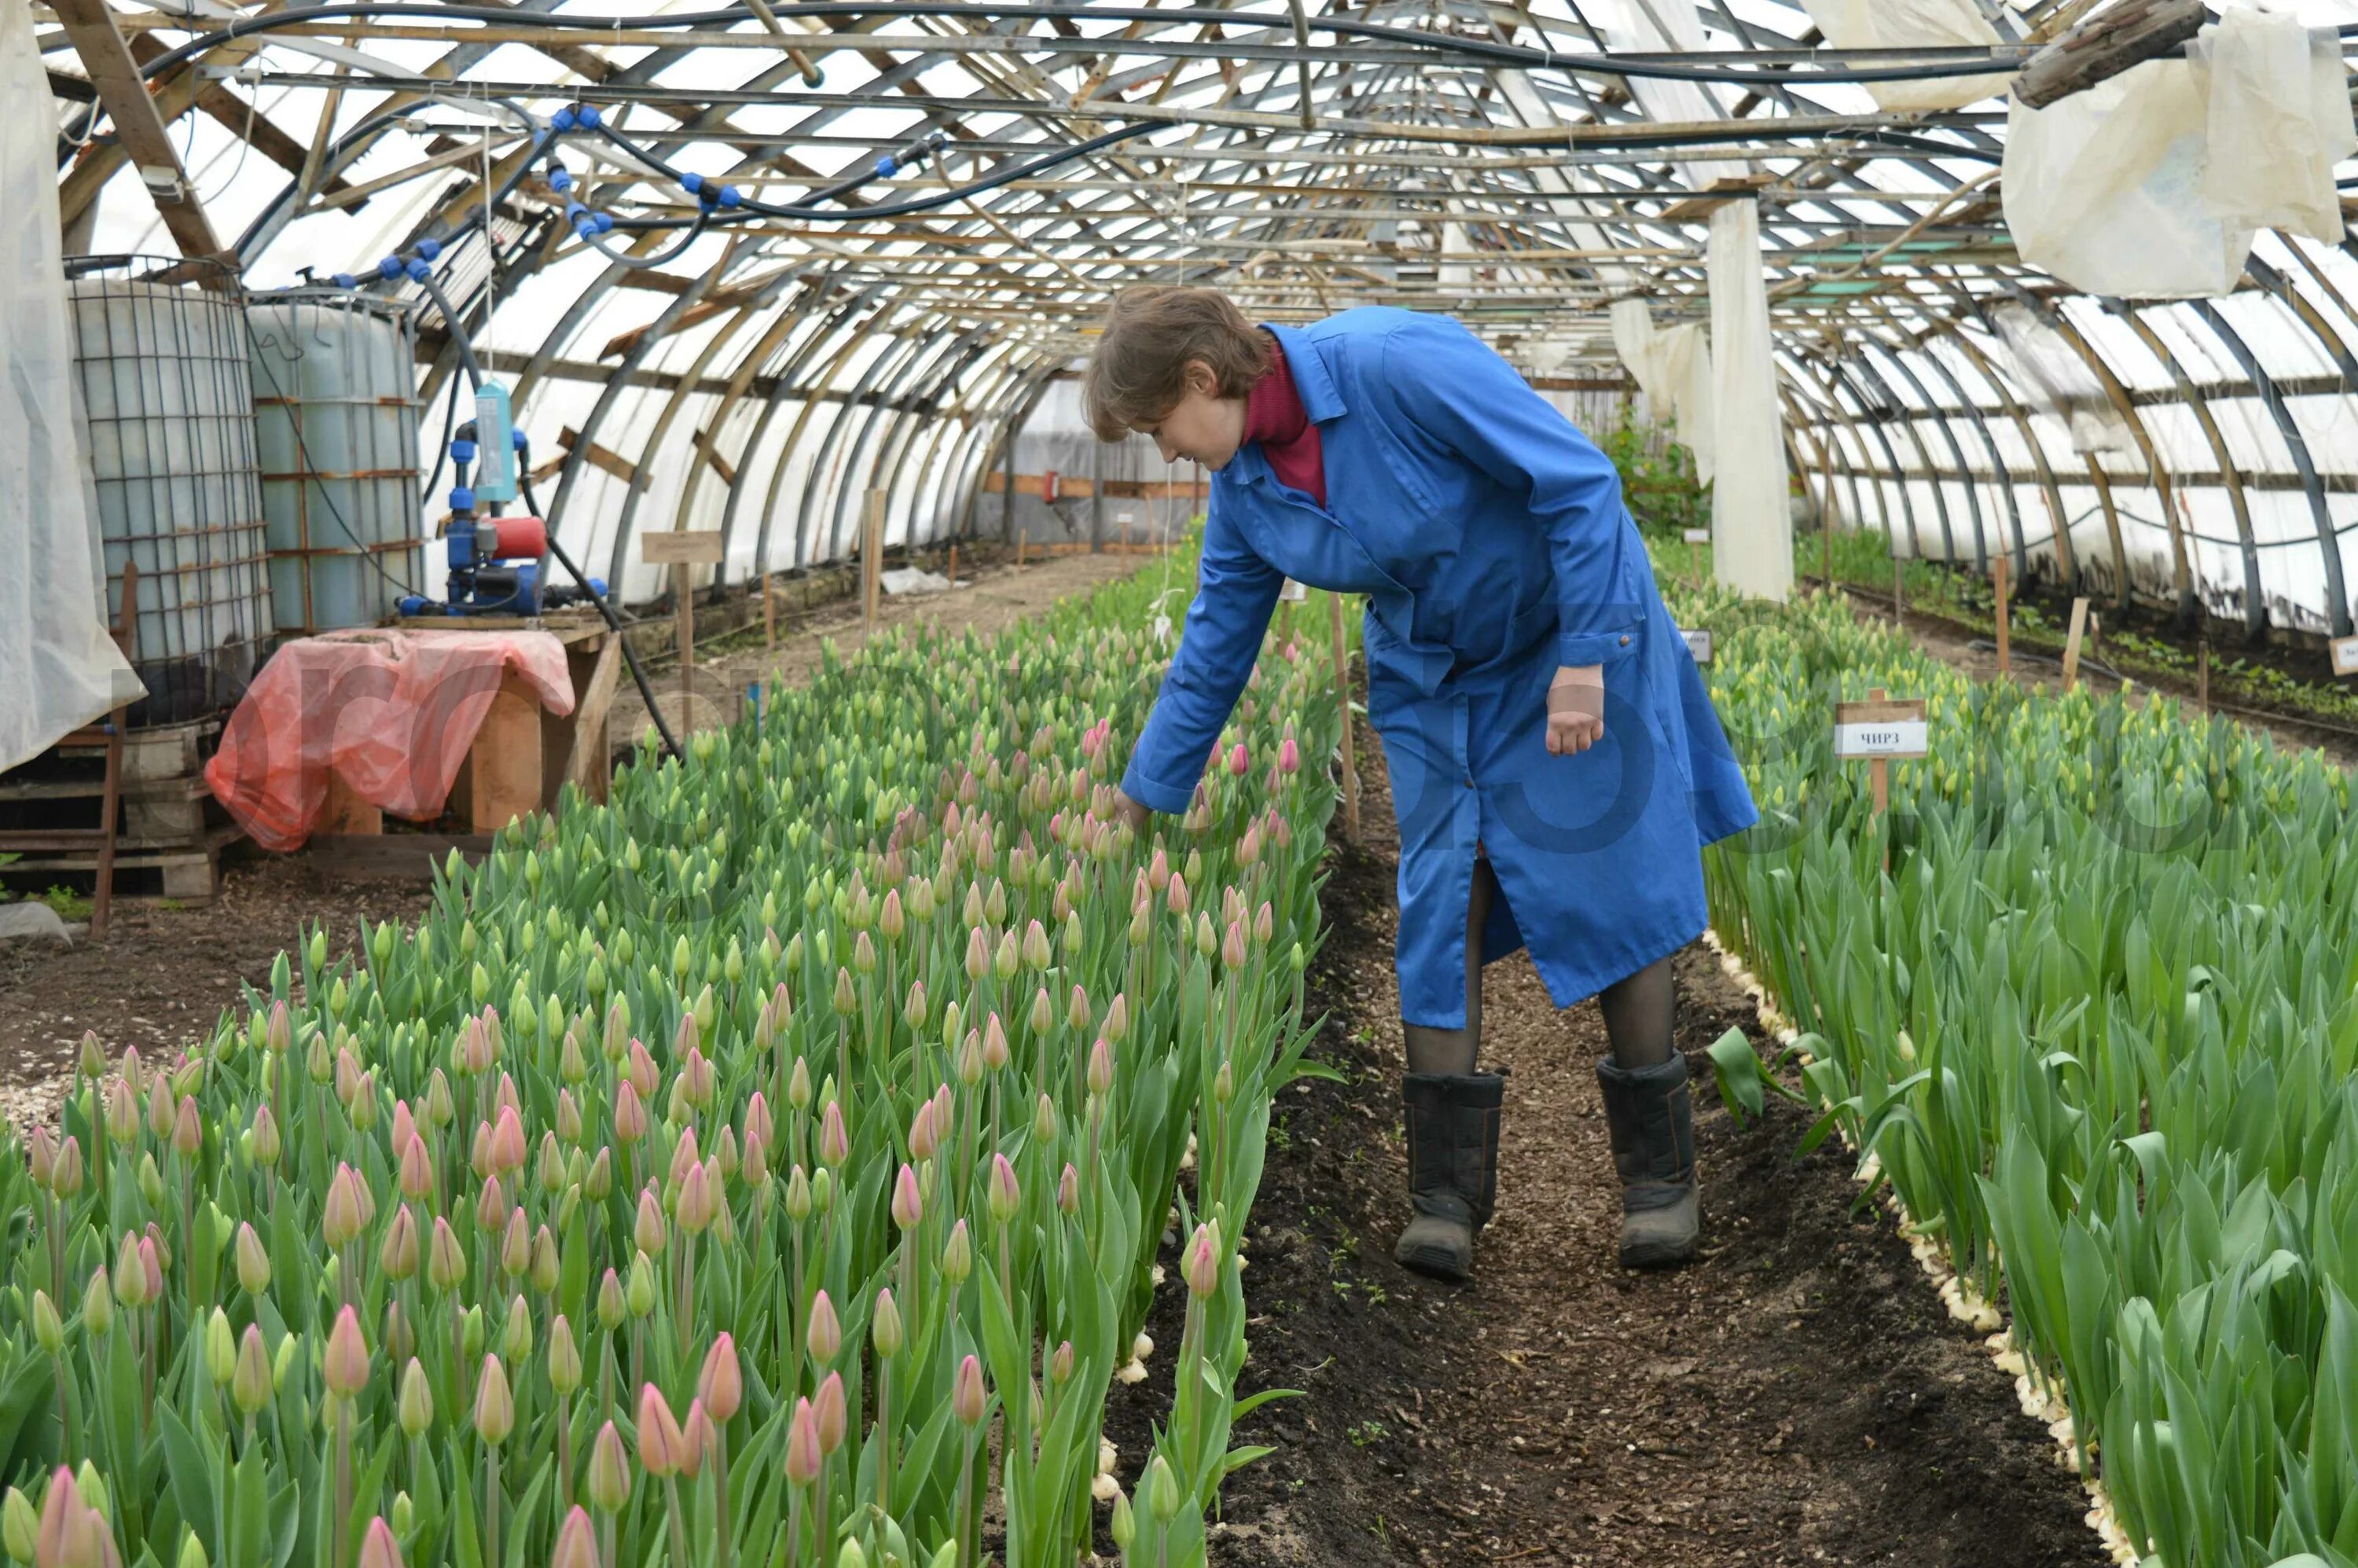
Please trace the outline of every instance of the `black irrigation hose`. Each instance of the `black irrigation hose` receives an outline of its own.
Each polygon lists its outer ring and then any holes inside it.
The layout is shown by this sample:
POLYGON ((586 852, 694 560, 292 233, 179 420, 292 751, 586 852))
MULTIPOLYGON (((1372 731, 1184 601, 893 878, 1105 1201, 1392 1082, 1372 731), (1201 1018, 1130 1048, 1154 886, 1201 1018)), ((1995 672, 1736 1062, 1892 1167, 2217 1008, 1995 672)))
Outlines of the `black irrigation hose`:
MULTIPOLYGON (((1826 70, 1814 49, 1803 57, 1812 69, 1797 72, 1790 60, 1752 67, 1686 65, 1658 53, 1563 52, 1357 21, 1328 15, 1308 17, 1311 30, 1481 59, 1499 65, 1728 85, 1888 82, 2017 72, 2025 59, 1970 49, 1935 65, 1853 66, 1841 59, 1826 70)), ((503 26, 530 25, 585 32, 713 28, 757 19, 748 5, 648 16, 597 16, 557 12, 525 15, 502 7, 430 4, 424 0, 370 0, 366 2, 297 6, 234 22, 175 47, 141 67, 147 79, 228 41, 303 23, 401 16, 454 18, 503 26)), ((1156 8, 1067 4, 954 3, 950 0, 814 0, 768 7, 773 16, 814 19, 888 16, 973 16, 1209 25, 1293 29, 1290 13, 1254 14, 1211 7, 1156 8)))
MULTIPOLYGON (((648 715, 673 760, 685 762, 684 750, 664 719, 650 682, 623 626, 604 593, 600 592, 561 546, 551 529, 546 535, 548 552, 568 570, 601 615, 617 642, 648 711, 648 715)), ((517 451, 522 495, 533 516, 542 516, 525 464, 530 451, 528 445, 517 451)))

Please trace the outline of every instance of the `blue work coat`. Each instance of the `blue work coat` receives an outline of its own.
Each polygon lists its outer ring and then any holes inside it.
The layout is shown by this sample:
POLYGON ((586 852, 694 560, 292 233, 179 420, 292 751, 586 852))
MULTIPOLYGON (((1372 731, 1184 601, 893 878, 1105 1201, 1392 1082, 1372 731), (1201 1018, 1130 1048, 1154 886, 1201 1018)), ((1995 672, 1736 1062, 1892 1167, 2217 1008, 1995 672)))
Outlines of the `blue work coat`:
POLYGON ((1707 924, 1700 849, 1758 820, 1748 787, 1683 641, 1664 607, 1611 462, 1503 360, 1452 319, 1368 307, 1302 329, 1271 328, 1322 444, 1327 505, 1280 482, 1258 445, 1247 443, 1212 481, 1198 586, 1179 646, 1122 784, 1127 794, 1157 811, 1182 812, 1253 665, 1284 579, 1368 597, 1368 714, 1383 742, 1400 832, 1397 967, 1404 1021, 1431 1028, 1464 1026, 1466 918, 1476 849, 1491 860, 1501 892, 1483 934, 1486 961, 1527 944, 1556 1004, 1568 1007, 1688 944, 1707 924), (1559 666, 1604 666, 1605 738, 1583 754, 1555 757, 1545 750, 1548 687, 1559 666))

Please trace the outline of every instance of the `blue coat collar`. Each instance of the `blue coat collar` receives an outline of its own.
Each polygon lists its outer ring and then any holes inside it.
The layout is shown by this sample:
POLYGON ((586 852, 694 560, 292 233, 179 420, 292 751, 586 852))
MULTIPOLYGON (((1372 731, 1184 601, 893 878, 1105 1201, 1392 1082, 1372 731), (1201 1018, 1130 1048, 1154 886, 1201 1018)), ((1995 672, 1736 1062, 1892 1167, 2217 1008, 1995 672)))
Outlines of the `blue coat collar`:
POLYGON ((1314 423, 1324 423, 1348 412, 1331 374, 1310 335, 1302 330, 1269 323, 1261 324, 1276 340, 1284 355, 1307 416, 1314 423))

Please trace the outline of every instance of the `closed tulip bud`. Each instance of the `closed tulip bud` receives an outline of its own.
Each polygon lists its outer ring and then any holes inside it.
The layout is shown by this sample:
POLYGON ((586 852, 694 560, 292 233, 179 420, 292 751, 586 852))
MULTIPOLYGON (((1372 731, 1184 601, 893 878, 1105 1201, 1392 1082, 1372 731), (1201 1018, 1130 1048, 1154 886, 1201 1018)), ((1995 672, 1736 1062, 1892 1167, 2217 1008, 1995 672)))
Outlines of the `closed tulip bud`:
POLYGON ((656 1296, 656 1281, 654 1266, 646 1253, 639 1252, 633 1255, 624 1297, 630 1314, 642 1320, 651 1314, 656 1296))
POLYGON ((825 1454, 821 1446, 817 1416, 809 1399, 797 1399, 788 1431, 785 1461, 785 1472, 790 1482, 799 1487, 810 1487, 816 1482, 824 1466, 825 1454))
POLYGON ((1102 1098, 1109 1094, 1113 1086, 1114 1071, 1113 1049, 1109 1039, 1101 1037, 1092 1046, 1087 1063, 1087 1078, 1088 1091, 1092 1096, 1102 1098))
POLYGON ((554 1292, 561 1278, 561 1261, 555 1236, 547 1225, 544 1224, 535 1231, 533 1243, 530 1278, 534 1289, 545 1295, 554 1292))
POLYGON ((324 1355, 323 1379, 330 1392, 342 1398, 352 1398, 366 1385, 369 1375, 369 1351, 355 1309, 348 1304, 340 1310, 328 1338, 324 1355))
POLYGON ((1052 1382, 1060 1388, 1071 1380, 1076 1368, 1076 1352, 1071 1341, 1067 1339, 1060 1343, 1051 1358, 1049 1369, 1052 1382))
POLYGON ((103 1339, 111 1332, 114 1319, 114 1296, 110 1285, 106 1270, 103 1264, 93 1270, 83 1297, 81 1316, 83 1328, 96 1338, 103 1339))
POLYGON ((81 1499, 75 1477, 70 1470, 60 1466, 54 1472, 44 1498, 31 1558, 39 1568, 82 1568, 83 1563, 96 1561, 87 1555, 91 1512, 81 1499))
POLYGON ((322 1207, 321 1230, 323 1238, 330 1249, 340 1249, 357 1238, 362 1228, 361 1205, 357 1175, 349 1164, 340 1163, 332 1177, 322 1207))
POLYGON ((1037 1098, 1033 1132, 1034 1141, 1043 1144, 1053 1144, 1058 1134, 1058 1119, 1053 1098, 1044 1092, 1037 1098))
POLYGON ((1170 914, 1184 920, 1190 912, 1190 903, 1185 879, 1181 873, 1174 872, 1165 897, 1166 908, 1170 914))
POLYGON ((681 1184, 676 1207, 676 1217, 681 1228, 691 1237, 700 1235, 713 1223, 718 1205, 715 1184, 709 1165, 692 1165, 681 1184))
POLYGON ((978 1085, 984 1076, 985 1066, 979 1033, 969 1029, 961 1045, 957 1059, 957 1075, 960 1084, 969 1088, 978 1085))
POLYGON ((146 1122, 149 1134, 159 1142, 168 1139, 175 1124, 177 1108, 171 1088, 164 1074, 159 1072, 152 1081, 146 1104, 146 1122))
POLYGON ((680 1476, 691 1482, 698 1478, 705 1458, 717 1453, 719 1438, 717 1431, 700 1398, 693 1398, 681 1424, 683 1440, 680 1476))
POLYGON ((717 1336, 699 1371, 696 1395, 715 1421, 724 1425, 733 1418, 742 1403, 742 1373, 732 1336, 724 1330, 717 1336))
POLYGON ((1011 1223, 1021 1206, 1021 1191, 1013 1167, 1003 1153, 994 1154, 988 1184, 987 1204, 994 1221, 1002 1226, 1011 1223))
POLYGON ((251 1418, 269 1402, 275 1385, 272 1365, 258 1325, 248 1325, 240 1339, 230 1379, 231 1398, 241 1413, 251 1418))
POLYGON ((228 1385, 233 1379, 237 1357, 236 1341, 228 1315, 217 1305, 208 1318, 205 1328, 204 1352, 208 1376, 216 1387, 228 1385))
POLYGON ((137 1108, 133 1090, 120 1078, 108 1087, 104 1096, 108 1136, 116 1145, 127 1145, 135 1138, 137 1131, 137 1108))
POLYGON ((810 1307, 806 1334, 806 1346, 814 1359, 821 1363, 831 1362, 840 1349, 842 1334, 838 1317, 826 1291, 822 1289, 816 1293, 810 1307))
POLYGON ((667 1191, 675 1195, 690 1170, 702 1162, 694 1128, 689 1127, 683 1130, 674 1146, 667 1176, 667 1191))
POLYGON ((818 1149, 818 1157, 820 1164, 831 1168, 840 1167, 848 1159, 849 1152, 848 1130, 840 1100, 829 1099, 823 1113, 818 1149))
POLYGON ((857 1538, 849 1538, 845 1541, 833 1568, 869 1568, 867 1554, 857 1538))
POLYGON ((905 1341, 904 1325, 891 1290, 886 1288, 879 1292, 871 1319, 871 1342, 879 1357, 888 1358, 899 1354, 905 1341))
POLYGON ((1299 745, 1292 732, 1288 731, 1281 742, 1277 762, 1278 771, 1282 774, 1290 776, 1297 773, 1301 766, 1301 753, 1299 745))
POLYGON ((1044 970, 1052 961, 1053 954, 1046 933, 1040 921, 1035 918, 1029 923, 1023 937, 1022 955, 1023 962, 1035 971, 1044 970))
POLYGON ((590 1162, 581 1184, 584 1195, 593 1201, 602 1203, 611 1195, 612 1184, 611 1150, 600 1147, 594 1160, 590 1162))
POLYGON ((324 1035, 316 1033, 311 1035, 306 1056, 306 1071, 310 1082, 318 1086, 328 1086, 334 1078, 334 1058, 324 1035))
POLYGON ((427 1249, 427 1272, 429 1284, 438 1292, 449 1292, 463 1282, 468 1269, 465 1250, 446 1219, 438 1216, 433 1222, 427 1249))
POLYGON ((405 1197, 413 1201, 424 1201, 431 1196, 434 1189, 434 1174, 431 1154, 422 1132, 413 1135, 398 1156, 397 1179, 399 1189, 405 1197))
POLYGON ((121 1239, 114 1265, 113 1284, 114 1296, 126 1307, 135 1309, 147 1304, 146 1276, 139 1253, 140 1238, 135 1233, 126 1231, 121 1239))
POLYGON ((687 1054, 682 1072, 687 1101, 698 1109, 708 1109, 712 1105, 716 1089, 716 1072, 711 1063, 698 1049, 691 1048, 687 1054))
POLYGON ((1175 1474, 1163 1457, 1158 1454, 1150 1462, 1146 1481, 1151 1507, 1158 1521, 1166 1525, 1176 1516, 1181 1499, 1180 1488, 1175 1474))
POLYGON ((6 1488, 5 1500, 0 1500, 0 1542, 12 1561, 21 1564, 33 1563, 40 1521, 29 1499, 16 1487, 6 1488))
POLYGON ((421 1248, 418 1228, 411 1209, 405 1204, 398 1208, 386 1231, 380 1251, 380 1267, 389 1278, 397 1281, 410 1279, 418 1268, 421 1248))
POLYGON ((924 1206, 916 1176, 913 1167, 904 1163, 901 1167, 894 1187, 891 1206, 892 1216, 897 1227, 904 1232, 914 1228, 922 1220, 924 1206))
POLYGON ((1129 1024, 1129 1011, 1125 993, 1117 993, 1109 1007, 1102 1031, 1104 1037, 1115 1046, 1119 1046, 1127 1035, 1129 1024))
POLYGON ((1044 1035, 1055 1022, 1054 1010, 1045 988, 1037 988, 1029 1015, 1029 1022, 1034 1037, 1044 1035))
POLYGON ((590 1515, 579 1505, 571 1509, 559 1529, 549 1568, 601 1568, 597 1541, 590 1515))
POLYGON ((456 1111, 454 1096, 441 1069, 437 1066, 429 1075, 424 1108, 426 1122, 435 1129, 447 1128, 455 1119, 456 1111))
POLYGON ((946 1242, 939 1267, 944 1277, 953 1287, 962 1285, 971 1274, 973 1264, 972 1246, 967 1221, 961 1217, 953 1225, 946 1242))
POLYGON ((1135 1519, 1128 1495, 1116 1491, 1110 1522, 1110 1530, 1119 1551, 1126 1554, 1130 1552, 1135 1537, 1135 1519))
POLYGON ((610 1335, 621 1325, 627 1313, 627 1303, 622 1281, 616 1271, 611 1267, 605 1271, 599 1286, 596 1301, 596 1310, 600 1326, 610 1335))
POLYGON ((619 1512, 628 1502, 633 1484, 626 1448, 613 1422, 604 1422, 592 1444, 588 1473, 588 1489, 592 1504, 609 1516, 619 1512))
POLYGON ((349 1112, 352 1125, 358 1130, 366 1132, 377 1124, 381 1108, 373 1068, 362 1073, 357 1085, 349 1112))
POLYGON ((617 1086, 612 1108, 614 1140, 624 1145, 633 1145, 644 1137, 647 1130, 647 1116, 638 1092, 627 1078, 617 1086))
POLYGON ((912 1159, 919 1162, 933 1158, 938 1148, 933 1102, 929 1099, 920 1104, 912 1119, 908 1136, 909 1151, 912 1159))
POLYGON ((137 1254, 143 1282, 142 1304, 155 1304, 162 1299, 164 1284, 165 1250, 156 1226, 151 1223, 139 1241, 137 1254))
POLYGON ((421 1361, 413 1357, 406 1364, 399 1382, 396 1413, 397 1422, 404 1435, 414 1440, 422 1436, 432 1425, 434 1411, 432 1392, 421 1361))
POLYGON ((54 1303, 45 1291, 35 1289, 31 1314, 35 1342, 48 1355, 54 1357, 61 1353, 64 1343, 63 1326, 54 1303))
POLYGON ((531 1260, 531 1239, 525 1215, 520 1207, 509 1212, 506 1225, 502 1229, 498 1260, 501 1271, 510 1281, 521 1277, 528 1271, 531 1260))
POLYGON ((334 1052, 331 1072, 334 1092, 339 1103, 348 1108, 353 1103, 362 1073, 360 1061, 347 1044, 340 1046, 334 1052))
POLYGON ((832 1009, 838 1017, 848 1017, 858 1010, 858 995, 848 968, 838 966, 831 997, 832 1009))
POLYGON ((992 971, 1001 982, 1011 981, 1020 970, 1022 960, 1021 949, 1015 934, 1011 930, 1002 935, 992 957, 992 971))
MULTIPOLYGON (((77 1136, 68 1135, 59 1147, 50 1176, 50 1189, 59 1199, 70 1200, 79 1196, 84 1184, 84 1162, 77 1136)), ((190 1115, 194 1115, 194 1101, 183 1101, 190 1115)))
POLYGON ((996 1071, 1004 1068, 1010 1064, 1011 1054, 1008 1035, 995 1011, 987 1019, 982 1045, 982 1062, 987 1070, 996 1071))
POLYGON ((830 1371, 820 1385, 814 1401, 814 1413, 817 1423, 822 1454, 830 1455, 839 1448, 845 1437, 848 1424, 847 1402, 843 1381, 839 1372, 830 1371))
POLYGON ((1239 923, 1231 922, 1227 927, 1220 947, 1222 961, 1228 968, 1239 968, 1247 961, 1248 950, 1242 927, 1239 923))
POLYGON ((784 1207, 789 1218, 798 1224, 808 1219, 813 1209, 813 1194, 808 1176, 804 1167, 798 1164, 792 1168, 786 1185, 784 1207))
POLYGON ((651 1382, 643 1384, 638 1407, 637 1432, 641 1466, 655 1478, 667 1479, 678 1475, 687 1458, 685 1435, 660 1390, 651 1382))
POLYGON ((666 1246, 667 1235, 661 1206, 654 1187, 651 1184, 642 1190, 637 1206, 633 1239, 639 1251, 648 1257, 661 1257, 666 1246))
POLYGON ((955 1376, 952 1399, 953 1412, 959 1421, 969 1428, 979 1426, 987 1412, 987 1399, 983 1378, 978 1358, 970 1353, 963 1358, 955 1376))
POLYGON ((1249 770, 1249 757, 1246 746, 1240 741, 1234 745, 1228 758, 1228 773, 1235 777, 1244 777, 1249 770))
POLYGON ((504 1443, 514 1424, 514 1401, 503 1364, 497 1355, 486 1355, 482 1361, 472 1414, 473 1426, 485 1443, 495 1448, 504 1443))
POLYGON ((268 1287, 272 1275, 271 1263, 267 1253, 250 1223, 241 1222, 233 1244, 234 1263, 239 1282, 250 1296, 258 1296, 268 1287))
POLYGON ((1216 1076, 1213 1090, 1214 1098, 1217 1104, 1224 1107, 1231 1103, 1234 1098, 1234 1076, 1231 1064, 1224 1060, 1216 1076))
POLYGON ((1059 1181, 1056 1202, 1060 1212, 1069 1217, 1077 1214, 1080 1201, 1078 1174, 1075 1166, 1068 1162, 1064 1168, 1059 1181))
POLYGON ((806 1111, 814 1099, 814 1088, 806 1060, 797 1057, 789 1077, 786 1094, 788 1104, 798 1112, 806 1111))
POLYGON ((1184 1258, 1183 1271, 1189 1291, 1198 1298, 1208 1297, 1218 1288, 1219 1272, 1222 1257, 1217 1220, 1199 1225, 1184 1258))
POLYGON ((534 1333, 529 1308, 524 1296, 519 1293, 513 1298, 505 1317, 500 1348, 502 1356, 521 1365, 528 1360, 534 1346, 534 1333))

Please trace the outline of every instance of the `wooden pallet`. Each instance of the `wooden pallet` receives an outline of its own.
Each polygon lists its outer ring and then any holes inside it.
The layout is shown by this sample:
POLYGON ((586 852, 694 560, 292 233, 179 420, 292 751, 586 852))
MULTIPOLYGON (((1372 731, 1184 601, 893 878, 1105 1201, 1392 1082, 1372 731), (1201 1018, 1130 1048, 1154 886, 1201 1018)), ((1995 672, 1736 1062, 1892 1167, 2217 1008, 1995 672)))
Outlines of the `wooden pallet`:
MULTIPOLYGON (((159 897, 189 903, 209 903, 220 891, 223 850, 243 840, 243 835, 233 827, 218 828, 195 843, 167 847, 141 846, 119 838, 114 864, 116 897, 159 897)), ((23 892, 38 892, 65 876, 78 881, 96 877, 96 852, 82 850, 51 854, 27 853, 0 868, 0 883, 23 892)))
MULTIPOLYGON (((200 772, 218 744, 222 720, 213 718, 124 732, 121 744, 118 830, 114 841, 114 890, 119 895, 167 897, 189 903, 210 900, 218 891, 222 850, 243 837, 207 787, 200 772)), ((0 830, 17 835, 18 858, 0 869, 0 884, 38 890, 62 879, 94 886, 101 855, 88 838, 102 822, 105 787, 103 746, 83 741, 63 744, 0 777, 0 830), (43 834, 55 834, 56 842, 43 843, 43 834)))

